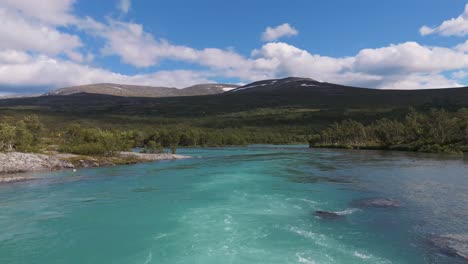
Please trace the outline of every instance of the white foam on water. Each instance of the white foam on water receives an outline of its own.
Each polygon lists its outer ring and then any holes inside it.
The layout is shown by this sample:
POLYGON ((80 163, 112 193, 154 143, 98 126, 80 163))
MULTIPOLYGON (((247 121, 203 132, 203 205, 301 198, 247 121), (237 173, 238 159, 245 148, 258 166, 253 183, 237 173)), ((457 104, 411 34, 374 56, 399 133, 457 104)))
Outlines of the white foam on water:
POLYGON ((303 237, 308 238, 317 239, 320 235, 316 233, 310 231, 304 230, 295 226, 291 226, 288 230, 299 235, 303 237))
POLYGON ((349 215, 361 210, 357 208, 350 208, 340 211, 335 211, 336 214, 341 215, 349 215))
POLYGON ((300 255, 302 254, 297 253, 296 256, 298 257, 298 261, 299 263, 312 264, 316 264, 316 262, 314 260, 308 259, 302 256, 300 255))
POLYGON ((306 203, 315 205, 319 204, 318 202, 311 200, 303 198, 287 198, 286 201, 300 201, 306 203))
POLYGON ((231 219, 232 221, 232 216, 228 214, 223 215, 225 216, 224 221, 225 228, 224 229, 225 231, 229 231, 233 228, 231 226, 232 224, 231 219))
POLYGON ((373 256, 370 255, 367 255, 363 253, 356 251, 355 250, 353 254, 356 258, 357 257, 361 259, 369 259, 373 256))
POLYGON ((318 202, 306 199, 298 199, 301 201, 308 203, 314 204, 318 204, 318 202))
POLYGON ((160 234, 154 237, 155 240, 157 240, 161 239, 170 235, 171 234, 163 233, 161 234, 160 234))
POLYGON ((144 263, 144 264, 148 264, 151 263, 152 259, 152 252, 149 252, 149 254, 146 259, 144 263))

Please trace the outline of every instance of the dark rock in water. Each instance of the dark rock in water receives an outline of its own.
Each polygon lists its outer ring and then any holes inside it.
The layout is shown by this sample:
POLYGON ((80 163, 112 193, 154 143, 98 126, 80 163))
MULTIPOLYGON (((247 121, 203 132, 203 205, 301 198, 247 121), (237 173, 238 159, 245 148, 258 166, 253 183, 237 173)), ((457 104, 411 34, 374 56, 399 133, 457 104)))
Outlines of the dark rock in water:
POLYGON ((435 247, 442 253, 446 255, 454 257, 458 257, 467 261, 468 261, 468 234, 446 234, 448 235, 434 236, 429 238, 430 243, 435 247))
POLYGON ((399 201, 391 199, 385 198, 372 198, 370 199, 365 199, 357 200, 352 202, 353 206, 362 207, 366 207, 385 208, 398 208, 401 206, 399 201))
POLYGON ((339 214, 338 213, 326 211, 315 211, 315 216, 316 216, 322 219, 328 219, 332 220, 341 218, 344 216, 339 214))

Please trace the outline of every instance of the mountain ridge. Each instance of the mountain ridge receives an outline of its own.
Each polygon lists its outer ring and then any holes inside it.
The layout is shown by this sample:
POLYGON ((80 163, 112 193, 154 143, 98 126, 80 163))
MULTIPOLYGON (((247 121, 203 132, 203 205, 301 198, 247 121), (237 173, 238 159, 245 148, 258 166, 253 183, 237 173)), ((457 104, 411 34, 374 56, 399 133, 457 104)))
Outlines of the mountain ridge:
POLYGON ((163 97, 192 96, 217 94, 222 93, 228 90, 237 88, 239 85, 214 83, 210 84, 199 84, 180 89, 172 87, 153 86, 133 85, 109 83, 99 83, 93 84, 66 87, 57 89, 43 95, 46 96, 70 95, 83 93, 94 94, 98 94, 128 97, 152 97, 154 98, 163 97))

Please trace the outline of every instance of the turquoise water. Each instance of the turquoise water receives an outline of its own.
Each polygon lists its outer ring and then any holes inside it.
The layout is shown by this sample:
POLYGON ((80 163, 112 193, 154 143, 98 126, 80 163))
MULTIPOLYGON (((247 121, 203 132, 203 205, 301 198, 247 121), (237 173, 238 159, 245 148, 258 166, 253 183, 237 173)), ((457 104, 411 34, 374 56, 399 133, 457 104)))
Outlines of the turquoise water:
POLYGON ((426 241, 427 235, 468 233, 468 163, 461 159, 415 154, 368 151, 311 150, 301 146, 288 147, 275 146, 253 146, 244 148, 184 149, 179 152, 196 157, 188 160, 168 161, 117 167, 39 174, 40 179, 35 181, 0 185, 0 263, 11 264, 52 263, 134 263, 138 264, 161 263, 314 263, 462 263, 456 259, 438 254, 426 241), (353 200, 367 197, 385 197, 398 199, 403 207, 396 209, 356 209, 350 205, 353 200), (346 216, 342 219, 330 221, 314 217, 314 210, 337 211, 346 216))

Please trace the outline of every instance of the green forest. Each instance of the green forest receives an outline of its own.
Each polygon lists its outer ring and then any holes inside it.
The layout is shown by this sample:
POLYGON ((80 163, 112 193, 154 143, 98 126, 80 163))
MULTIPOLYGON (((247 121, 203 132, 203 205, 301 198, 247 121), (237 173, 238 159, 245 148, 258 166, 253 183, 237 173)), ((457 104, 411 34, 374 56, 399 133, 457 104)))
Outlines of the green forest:
POLYGON ((351 120, 347 120, 335 123, 320 132, 310 137, 309 141, 310 147, 343 148, 366 149, 380 149, 443 153, 453 153, 460 154, 464 152, 468 152, 468 109, 462 109, 452 113, 442 109, 433 109, 427 113, 419 113, 411 109, 403 120, 397 120, 384 118, 367 125, 351 120))
POLYGON ((138 148, 147 153, 160 153, 166 151, 176 152, 178 147, 195 147, 238 146, 252 144, 286 144, 309 143, 310 147, 327 148, 380 149, 461 154, 468 151, 468 109, 463 109, 453 112, 441 109, 434 109, 424 112, 418 112, 410 107, 404 116, 392 118, 381 118, 374 121, 359 121, 352 119, 347 119, 317 128, 305 125, 299 128, 283 126, 281 130, 274 127, 227 127, 221 128, 199 127, 186 125, 149 127, 144 126, 133 129, 119 128, 114 126, 110 128, 100 128, 76 122, 59 127, 52 127, 41 122, 41 118, 35 115, 29 115, 17 120, 1 121, 0 126, 0 151, 39 152, 52 151, 85 155, 111 155, 115 152, 138 148))

